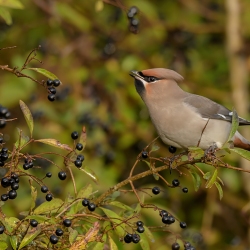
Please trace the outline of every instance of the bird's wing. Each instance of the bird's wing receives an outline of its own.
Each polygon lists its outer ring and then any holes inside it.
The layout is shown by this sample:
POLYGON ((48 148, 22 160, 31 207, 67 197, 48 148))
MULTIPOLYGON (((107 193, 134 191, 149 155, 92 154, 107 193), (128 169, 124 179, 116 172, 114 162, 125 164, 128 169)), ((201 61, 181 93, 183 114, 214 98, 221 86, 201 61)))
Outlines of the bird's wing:
MULTIPOLYGON (((190 94, 184 98, 184 103, 196 110, 196 112, 200 114, 203 118, 214 119, 222 120, 232 122, 232 120, 233 112, 225 107, 205 97, 197 95, 191 94, 190 94)), ((248 121, 240 117, 239 118, 239 125, 250 125, 250 121, 248 121)))

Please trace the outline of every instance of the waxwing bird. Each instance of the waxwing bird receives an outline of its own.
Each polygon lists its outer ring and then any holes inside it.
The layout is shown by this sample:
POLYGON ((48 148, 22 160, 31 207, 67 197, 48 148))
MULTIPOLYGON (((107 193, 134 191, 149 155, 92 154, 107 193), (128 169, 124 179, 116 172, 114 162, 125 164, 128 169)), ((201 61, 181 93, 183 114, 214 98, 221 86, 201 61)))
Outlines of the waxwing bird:
MULTIPOLYGON (((183 77, 175 71, 162 68, 156 68, 139 71, 131 71, 130 75, 135 78, 135 86, 138 93, 148 108, 149 114, 158 134, 164 143, 173 147, 185 149, 192 146, 199 147, 205 150, 211 147, 220 148, 227 142, 231 129, 233 112, 225 107, 205 97, 189 93, 184 91, 179 87, 178 83, 183 81, 183 77)), ((234 146, 250 151, 250 142, 246 139, 237 131, 232 139, 234 146)), ((250 121, 244 119, 239 117, 239 125, 250 125, 250 121)))

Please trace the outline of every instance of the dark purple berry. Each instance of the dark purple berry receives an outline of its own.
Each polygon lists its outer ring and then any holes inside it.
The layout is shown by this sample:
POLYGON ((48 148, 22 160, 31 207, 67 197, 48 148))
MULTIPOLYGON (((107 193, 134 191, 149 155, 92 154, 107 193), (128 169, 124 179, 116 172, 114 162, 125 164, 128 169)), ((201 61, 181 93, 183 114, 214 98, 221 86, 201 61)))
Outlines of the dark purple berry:
POLYGON ((145 159, 148 158, 148 152, 146 151, 142 151, 141 156, 143 156, 141 157, 145 159))
POLYGON ((35 219, 31 219, 30 221, 30 225, 33 227, 37 227, 38 223, 35 219))
POLYGON ((51 94, 55 95, 56 93, 56 89, 53 87, 49 87, 48 89, 51 94))
POLYGON ((50 237, 50 241, 53 245, 54 244, 58 243, 58 237, 55 235, 51 235, 50 237))
POLYGON ((125 243, 131 243, 133 238, 133 235, 128 233, 128 234, 125 235, 124 240, 125 243))
POLYGON ((0 144, 2 144, 4 142, 3 137, 0 137, 0 144))
POLYGON ((138 226, 137 231, 139 233, 143 233, 145 230, 143 226, 138 226))
POLYGON ((45 197, 47 201, 51 201, 53 198, 52 194, 46 194, 46 197, 45 197))
POLYGON ((185 187, 181 190, 185 193, 188 193, 188 188, 185 187))
POLYGON ((2 119, 0 119, 0 128, 4 128, 6 125, 6 121, 2 119))
POLYGON ((173 216, 169 215, 165 216, 162 217, 162 221, 164 224, 168 224, 169 225, 175 222, 175 220, 173 216))
POLYGON ((172 244, 172 250, 179 250, 180 249, 180 245, 176 242, 172 244))
POLYGON ((138 243, 140 240, 140 236, 137 234, 133 234, 132 237, 132 242, 134 243, 138 243))
POLYGON ((17 196, 17 192, 14 190, 10 190, 8 193, 9 199, 15 199, 17 196))
POLYGON ((159 214, 160 214, 161 217, 169 215, 167 214, 169 213, 165 210, 161 210, 159 214))
POLYGON ((64 226, 66 227, 70 227, 71 225, 71 220, 69 219, 65 219, 63 222, 64 226))
POLYGON ((155 187, 153 188, 152 189, 152 193, 156 195, 160 193, 160 188, 159 187, 155 187))
POLYGON ((137 221, 136 224, 138 227, 141 226, 143 226, 145 224, 141 221, 137 221))
POLYGON ((42 186, 41 188, 41 192, 46 193, 48 192, 48 187, 46 186, 42 186))
POLYGON ((4 188, 8 187, 9 185, 10 187, 10 179, 5 177, 3 178, 2 178, 1 182, 1 186, 4 188))
POLYGON ((12 190, 17 190, 19 188, 19 184, 15 182, 11 184, 11 186, 12 190))
POLYGON ((172 182, 172 184, 175 188, 176 187, 180 185, 180 183, 178 179, 174 179, 172 182))
POLYGON ((0 107, 0 116, 4 117, 3 116, 8 112, 8 109, 4 107, 0 107))
POLYGON ((67 176, 66 172, 62 171, 61 170, 58 174, 59 179, 61 180, 65 180, 67 176))
POLYGON ((56 235, 58 236, 62 236, 64 232, 63 231, 62 229, 58 228, 57 228, 55 232, 56 235))
POLYGON ((82 205, 86 207, 87 206, 89 205, 89 200, 85 198, 82 200, 82 205))
POLYGON ((58 87, 60 84, 61 83, 59 79, 55 79, 54 81, 53 79, 53 85, 56 87, 58 87))
POLYGON ((77 160, 80 160, 82 163, 84 160, 84 156, 80 154, 78 155, 77 156, 77 160))
POLYGON ((6 161, 8 158, 8 153, 4 152, 5 153, 1 153, 0 156, 0 157, 2 161, 6 161))
POLYGON ((2 194, 1 197, 1 201, 7 201, 9 197, 7 194, 2 194))
POLYGON ((82 166, 82 161, 78 160, 75 160, 74 163, 75 166, 79 168, 82 166))
POLYGON ((8 153, 8 148, 2 148, 1 151, 1 153, 8 153))
POLYGON ((47 172, 49 173, 46 173, 46 177, 51 178, 52 177, 52 173, 51 172, 47 172))
POLYGON ((97 206, 93 203, 89 203, 88 206, 88 210, 93 212, 94 210, 95 212, 96 207, 97 206))
POLYGON ((48 79, 46 83, 48 87, 49 86, 52 86, 53 85, 53 81, 50 79, 48 79))
POLYGON ((73 131, 71 134, 71 138, 74 140, 78 139, 78 137, 79 135, 77 131, 73 131))
POLYGON ((187 226, 186 222, 180 222, 180 227, 182 228, 186 228, 187 226))
POLYGON ((5 229, 5 227, 1 225, 0 228, 0 234, 3 234, 5 229))
POLYGON ((83 145, 81 143, 77 143, 76 145, 76 149, 79 151, 81 151, 83 149, 83 145))
POLYGON ((56 98, 54 94, 49 94, 48 96, 48 100, 52 102, 55 101, 56 98))
POLYGON ((9 111, 3 116, 7 119, 9 119, 11 117, 11 113, 9 111))

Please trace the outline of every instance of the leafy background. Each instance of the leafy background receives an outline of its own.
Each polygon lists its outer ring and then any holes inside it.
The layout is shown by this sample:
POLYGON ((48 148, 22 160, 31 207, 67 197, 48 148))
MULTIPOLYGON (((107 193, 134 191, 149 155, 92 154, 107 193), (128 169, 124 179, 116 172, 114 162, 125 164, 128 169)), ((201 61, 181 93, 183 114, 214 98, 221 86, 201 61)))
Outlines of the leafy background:
MULTIPOLYGON (((129 0, 81 1, 74 0, 56 1, 37 0, 11 1, 0 0, 0 15, 5 19, 0 19, 0 48, 17 45, 16 49, 0 50, 0 64, 12 67, 21 67, 28 53, 40 44, 43 48, 38 53, 43 65, 34 62, 31 66, 45 68, 57 75, 64 85, 60 86, 59 100, 53 103, 48 101, 45 89, 28 80, 1 71, 0 104, 9 108, 12 114, 17 120, 8 124, 2 131, 9 147, 17 138, 17 127, 21 129, 28 135, 28 130, 18 104, 20 99, 24 101, 32 111, 35 119, 34 138, 58 138, 62 143, 73 144, 69 134, 74 130, 80 131, 82 126, 86 126, 88 139, 85 154, 85 162, 89 169, 93 170, 99 179, 98 184, 92 183, 100 194, 115 184, 128 176, 129 171, 141 150, 157 136, 151 123, 146 109, 134 87, 133 80, 129 75, 129 70, 138 70, 156 67, 163 67, 173 69, 183 75, 186 80, 180 85, 187 91, 205 96, 231 108, 246 102, 242 110, 238 111, 239 115, 248 118, 249 102, 233 96, 232 92, 240 83, 232 80, 232 73, 239 64, 233 64, 233 56, 239 56, 244 62, 244 75, 248 74, 250 66, 249 53, 250 32, 249 27, 249 14, 250 4, 248 0, 234 1, 241 9, 239 22, 241 45, 241 50, 236 53, 230 51, 230 30, 228 26, 232 14, 228 9, 228 1, 217 0, 187 1, 182 0, 170 1, 129 0), (133 4, 139 8, 139 30, 137 34, 131 33, 126 13, 133 4)), ((183 231, 183 236, 195 242, 199 249, 246 249, 250 242, 249 231, 249 202, 250 190, 247 184, 249 176, 235 171, 219 169, 219 173, 225 184, 223 200, 219 201, 218 192, 214 187, 210 189, 201 188, 195 193, 191 176, 183 176, 179 178, 182 185, 189 188, 189 194, 183 194, 180 189, 168 189, 160 196, 147 198, 156 205, 163 206, 172 211, 182 220, 187 222, 189 228, 183 231)), ((30 204, 30 192, 27 179, 22 179, 17 199, 7 203, 2 209, 9 217, 29 209, 30 204)), ((72 192, 72 183, 69 179, 63 182, 55 177, 52 182, 49 178, 47 183, 53 193, 62 198, 72 192)), ((165 232, 154 232, 156 241, 151 244, 152 249, 169 249, 175 238, 172 234, 165 232)), ((59 170, 55 167, 51 167, 46 161, 35 162, 42 168, 32 169, 38 175, 43 176, 50 170, 55 176, 59 170)), ((143 217, 146 225, 160 224, 160 218, 156 212, 146 209, 143 217)), ((136 183, 137 187, 152 187, 156 185, 164 188, 164 183, 157 182, 150 176, 136 183)), ((75 170, 76 182, 79 188, 91 182, 88 176, 75 170)), ((52 149, 38 144, 26 150, 31 154, 48 151, 52 149)), ((229 155, 226 160, 234 166, 243 166, 235 155, 229 155)), ((169 154, 167 148, 159 140, 160 149, 157 154, 164 156, 169 154)), ((119 244, 119 249, 140 249, 140 246, 119 244)), ((63 167, 62 160, 57 157, 48 156, 52 160, 63 167)), ((170 181, 178 176, 166 172, 165 177, 170 181)), ((137 201, 124 197, 123 201, 129 205, 137 201)), ((249 89, 249 80, 244 84, 246 99, 249 89)), ((39 79, 43 77, 27 70, 27 74, 39 79)), ((43 195, 39 194, 38 204, 45 200, 43 195)), ((180 229, 173 227, 173 232, 180 229)), ((142 164, 141 169, 148 167, 142 164)), ((1 169, 2 176, 6 173, 1 169)))

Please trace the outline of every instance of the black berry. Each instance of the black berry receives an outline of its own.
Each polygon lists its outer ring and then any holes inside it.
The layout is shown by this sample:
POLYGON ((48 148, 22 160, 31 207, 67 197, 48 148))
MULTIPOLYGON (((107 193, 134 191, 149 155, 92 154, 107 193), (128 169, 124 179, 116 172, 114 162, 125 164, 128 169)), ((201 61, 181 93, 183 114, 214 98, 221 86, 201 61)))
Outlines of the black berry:
POLYGON ((48 192, 48 187, 46 186, 42 186, 41 188, 41 192, 46 193, 48 192))
POLYGON ((5 229, 5 227, 1 225, 0 228, 0 234, 3 234, 5 229))
POLYGON ((78 137, 79 136, 77 131, 73 131, 71 134, 71 138, 74 140, 76 140, 78 137))
POLYGON ((46 173, 46 177, 51 178, 52 177, 52 173, 51 172, 47 172, 49 173, 46 173))
POLYGON ((175 153, 176 152, 176 148, 172 146, 169 146, 169 152, 171 153, 175 153))
POLYGON ((142 233, 145 231, 144 227, 142 226, 138 226, 137 231, 137 232, 142 233))
POLYGON ((75 160, 74 163, 76 167, 80 168, 82 165, 82 161, 78 160, 75 160))
POLYGON ((17 196, 17 192, 14 190, 10 190, 8 193, 9 199, 15 199, 17 196))
POLYGON ((133 238, 133 235, 128 233, 128 234, 125 235, 124 239, 125 243, 131 243, 133 238))
POLYGON ((1 107, 0 110, 0 115, 3 116, 8 112, 8 109, 4 107, 1 107))
POLYGON ((11 188, 14 190, 17 190, 19 188, 19 184, 15 182, 11 184, 11 188))
POLYGON ((162 221, 164 224, 168 224, 169 225, 175 222, 175 220, 173 216, 169 215, 165 216, 162 217, 162 221))
POLYGON ((7 201, 9 197, 7 194, 2 194, 1 197, 2 202, 3 201, 7 201))
POLYGON ((148 158, 148 152, 146 151, 142 151, 141 156, 143 156, 141 157, 145 159, 148 158))
POLYGON ((59 179, 61 180, 65 180, 67 176, 66 172, 62 171, 61 170, 58 174, 59 179))
POLYGON ((88 210, 91 211, 95 211, 96 207, 97 206, 93 203, 89 203, 88 206, 88 210))
POLYGON ((180 185, 180 183, 178 179, 174 179, 172 182, 172 184, 175 188, 176 187, 180 185))
POLYGON ((160 214, 161 217, 169 215, 167 214, 169 213, 165 210, 162 210, 161 209, 160 214))
POLYGON ((182 228, 186 228, 187 226, 186 222, 180 222, 180 227, 182 228))
POLYGON ((140 236, 137 234, 133 234, 132 237, 132 242, 134 243, 138 243, 140 240, 140 236))
POLYGON ((8 158, 8 153, 4 152, 0 154, 0 157, 2 161, 6 161, 8 158))
POLYGON ((5 178, 7 177, 3 178, 2 177, 1 184, 3 188, 5 188, 9 186, 10 184, 9 178, 5 178))
POLYGON ((58 236, 62 236, 63 234, 63 230, 59 228, 57 228, 55 232, 56 235, 58 236))
POLYGON ((85 198, 82 200, 82 205, 86 207, 87 206, 89 205, 89 200, 85 198))
POLYGON ((0 137, 0 144, 2 144, 4 142, 3 137, 0 137))
POLYGON ((54 244, 58 243, 58 237, 55 235, 51 235, 50 237, 50 241, 53 245, 54 244))
POLYGON ((55 101, 55 97, 56 98, 54 94, 49 94, 48 96, 48 100, 52 102, 55 101))
POLYGON ((79 151, 81 151, 83 149, 83 145, 81 143, 77 143, 76 145, 76 149, 79 151))
POLYGON ((33 227, 37 227, 38 223, 35 219, 31 219, 33 220, 30 220, 30 225, 33 227))
POLYGON ((29 168, 32 168, 34 166, 32 161, 31 161, 27 164, 29 164, 29 168))
POLYGON ((50 79, 48 79, 46 83, 48 87, 49 86, 52 86, 53 85, 53 81, 50 79))
POLYGON ((141 221, 137 221, 136 224, 138 227, 141 226, 143 226, 145 224, 141 221))
POLYGON ((4 117, 7 119, 9 119, 11 117, 11 113, 8 111, 5 115, 4 117))
POLYGON ((159 187, 155 187, 153 188, 152 189, 152 193, 156 195, 160 193, 160 188, 159 187))
POLYGON ((63 222, 64 226, 69 227, 71 226, 71 220, 69 219, 65 219, 63 222))
POLYGON ((6 121, 4 120, 0 120, 0 128, 4 128, 6 125, 6 121))
POLYGON ((84 160, 84 156, 80 154, 78 155, 77 156, 77 160, 80 160, 82 163, 84 160))
POLYGON ((23 167, 24 170, 28 170, 29 168, 29 163, 25 163, 24 162, 23 167))
POLYGON ((1 151, 1 153, 7 153, 8 152, 8 148, 2 148, 1 151))
POLYGON ((53 198, 52 194, 46 194, 46 197, 45 197, 47 201, 51 201, 53 198))
POLYGON ((172 244, 172 250, 179 250, 180 249, 180 245, 176 242, 172 244))
POLYGON ((53 87, 49 87, 48 89, 50 93, 55 95, 56 93, 56 89, 53 87))
POLYGON ((188 249, 189 250, 190 247, 192 247, 191 243, 187 242, 184 243, 184 248, 185 250, 188 249))
POLYGON ((5 165, 4 161, 0 161, 0 166, 4 166, 5 165))
POLYGON ((61 83, 59 79, 55 79, 54 81, 53 79, 53 85, 56 87, 58 87, 60 84, 61 83))
POLYGON ((188 188, 185 187, 181 190, 185 193, 188 193, 188 188))

